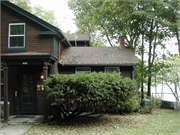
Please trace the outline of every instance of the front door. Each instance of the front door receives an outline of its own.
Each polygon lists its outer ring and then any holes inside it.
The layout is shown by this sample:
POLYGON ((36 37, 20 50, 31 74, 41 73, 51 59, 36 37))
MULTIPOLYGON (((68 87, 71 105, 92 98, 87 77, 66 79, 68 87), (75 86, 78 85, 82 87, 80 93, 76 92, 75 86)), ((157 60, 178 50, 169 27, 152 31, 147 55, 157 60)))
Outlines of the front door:
POLYGON ((21 77, 20 81, 21 80, 20 86, 21 86, 20 93, 19 97, 20 95, 19 113, 33 113, 37 112, 37 103, 36 105, 37 101, 36 82, 36 78, 35 74, 31 73, 23 73, 22 72, 21 77))

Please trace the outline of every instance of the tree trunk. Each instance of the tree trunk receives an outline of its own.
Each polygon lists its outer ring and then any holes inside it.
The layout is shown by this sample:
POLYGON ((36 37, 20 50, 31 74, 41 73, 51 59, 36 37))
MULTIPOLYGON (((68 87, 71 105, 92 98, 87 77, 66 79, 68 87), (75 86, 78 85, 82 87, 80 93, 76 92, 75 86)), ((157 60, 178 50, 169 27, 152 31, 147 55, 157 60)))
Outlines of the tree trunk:
POLYGON ((142 57, 141 56, 142 61, 142 65, 140 66, 142 66, 141 79, 141 100, 144 99, 144 86, 143 88, 144 80, 143 82, 144 74, 144 34, 142 34, 142 53, 141 51, 142 57))
POLYGON ((178 31, 176 28, 176 34, 178 45, 179 56, 180 58, 180 41, 178 31))

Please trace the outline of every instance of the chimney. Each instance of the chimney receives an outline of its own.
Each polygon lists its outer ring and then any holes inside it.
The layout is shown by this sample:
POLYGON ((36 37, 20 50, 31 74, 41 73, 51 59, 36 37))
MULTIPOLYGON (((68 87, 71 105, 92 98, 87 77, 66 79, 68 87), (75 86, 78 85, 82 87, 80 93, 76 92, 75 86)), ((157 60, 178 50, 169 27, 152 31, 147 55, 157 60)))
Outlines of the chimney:
POLYGON ((120 48, 124 47, 124 41, 125 35, 121 35, 120 37, 119 35, 119 40, 120 46, 119 44, 120 48))

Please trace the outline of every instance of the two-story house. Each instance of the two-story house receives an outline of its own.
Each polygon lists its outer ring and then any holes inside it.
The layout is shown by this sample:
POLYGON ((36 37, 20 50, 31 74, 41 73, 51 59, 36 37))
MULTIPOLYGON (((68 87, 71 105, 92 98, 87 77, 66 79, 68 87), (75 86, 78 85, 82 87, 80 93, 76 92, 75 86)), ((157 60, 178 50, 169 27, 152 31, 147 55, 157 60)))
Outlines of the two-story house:
POLYGON ((121 72, 123 77, 129 77, 133 79, 133 67, 139 64, 138 59, 134 55, 131 49, 122 45, 119 47, 90 47, 90 43, 89 34, 65 35, 63 33, 60 29, 46 22, 30 13, 7 1, 1 1, 1 98, 4 102, 4 119, 8 121, 8 100, 10 103, 9 115, 24 114, 44 114, 44 120, 47 120, 51 110, 50 106, 51 102, 46 99, 46 90, 42 81, 47 78, 49 74, 57 74, 55 73, 66 74, 75 73, 79 71, 90 72, 97 71, 109 72, 114 71, 121 72))

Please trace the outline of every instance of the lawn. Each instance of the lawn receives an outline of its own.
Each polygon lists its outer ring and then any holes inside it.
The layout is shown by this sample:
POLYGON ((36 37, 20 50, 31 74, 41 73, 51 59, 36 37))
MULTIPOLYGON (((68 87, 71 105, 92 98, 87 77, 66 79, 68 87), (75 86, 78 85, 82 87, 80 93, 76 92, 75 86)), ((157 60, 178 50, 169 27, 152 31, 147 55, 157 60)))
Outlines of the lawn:
POLYGON ((71 121, 67 123, 63 122, 63 121, 57 125, 50 125, 46 124, 36 125, 26 132, 24 135, 72 135, 76 134, 81 135, 121 135, 119 134, 126 135, 149 135, 153 134, 158 135, 166 135, 164 134, 171 135, 179 135, 180 133, 180 112, 179 112, 175 110, 161 109, 157 109, 152 112, 152 114, 143 114, 135 113, 127 115, 113 115, 105 114, 101 117, 98 119, 83 120, 82 122, 81 120, 75 121, 71 121))

